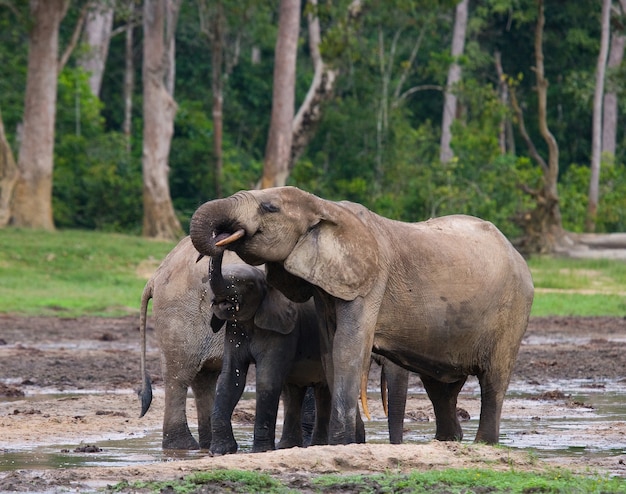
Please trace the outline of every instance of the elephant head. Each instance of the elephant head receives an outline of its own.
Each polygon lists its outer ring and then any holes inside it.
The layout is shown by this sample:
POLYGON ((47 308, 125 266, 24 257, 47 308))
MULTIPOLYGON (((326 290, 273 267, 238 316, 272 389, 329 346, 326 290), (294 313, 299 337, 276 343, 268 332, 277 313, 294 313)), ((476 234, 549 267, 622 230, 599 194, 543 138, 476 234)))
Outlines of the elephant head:
POLYGON ((190 233, 194 246, 203 255, 216 256, 226 248, 233 250, 246 262, 253 265, 267 263, 268 281, 293 300, 300 301, 308 299, 312 294, 310 285, 318 286, 332 296, 345 300, 352 300, 369 292, 375 281, 375 274, 370 267, 378 265, 378 251, 373 232, 368 231, 358 214, 371 214, 363 207, 361 212, 352 204, 326 201, 294 187, 278 187, 253 191, 242 191, 228 198, 207 202, 196 211, 191 220, 190 233))
POLYGON ((287 299, 275 289, 268 286, 263 271, 257 268, 243 264, 230 264, 222 269, 223 251, 211 259, 209 271, 210 286, 214 296, 212 303, 213 314, 211 321, 211 326, 214 332, 218 332, 223 326, 226 321, 235 324, 249 321, 253 321, 256 326, 262 329, 271 330, 284 334, 289 334, 294 329, 297 319, 297 311, 293 303, 287 299))

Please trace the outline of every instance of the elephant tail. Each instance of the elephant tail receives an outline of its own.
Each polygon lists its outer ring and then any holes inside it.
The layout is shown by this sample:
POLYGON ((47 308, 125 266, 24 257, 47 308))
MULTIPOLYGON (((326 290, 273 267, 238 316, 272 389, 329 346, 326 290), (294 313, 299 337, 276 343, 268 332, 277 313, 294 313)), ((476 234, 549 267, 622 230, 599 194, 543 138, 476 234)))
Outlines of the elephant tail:
POLYGON ((143 417, 148 410, 152 400, 152 389, 151 380, 146 368, 146 333, 147 315, 148 303, 153 296, 154 286, 153 281, 151 278, 144 288, 141 299, 140 317, 141 359, 141 364, 140 366, 142 378, 142 387, 138 393, 141 404, 141 411, 140 418, 143 417))

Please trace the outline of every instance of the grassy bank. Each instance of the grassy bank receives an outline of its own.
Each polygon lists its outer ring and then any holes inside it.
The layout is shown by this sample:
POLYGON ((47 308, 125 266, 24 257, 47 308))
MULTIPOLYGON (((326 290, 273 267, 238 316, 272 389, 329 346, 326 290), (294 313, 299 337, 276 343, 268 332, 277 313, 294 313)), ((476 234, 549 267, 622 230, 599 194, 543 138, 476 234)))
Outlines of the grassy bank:
POLYGON ((624 493, 624 480, 593 475, 583 477, 564 470, 544 472, 495 471, 482 469, 450 469, 441 471, 414 472, 408 475, 387 473, 375 475, 330 475, 314 476, 309 479, 297 478, 293 484, 265 473, 225 470, 195 474, 176 481, 154 482, 121 483, 113 487, 112 492, 151 492, 155 493, 172 492, 191 494, 208 492, 263 493, 283 494, 299 492, 338 493, 420 493, 443 494, 457 493, 470 494, 511 494, 546 493, 581 494, 598 493, 624 493))
MULTIPOLYGON (((3 228, 0 232, 0 313, 39 315, 56 315, 70 317, 85 315, 115 316, 138 313, 141 293, 147 279, 175 243, 156 241, 134 236, 82 231, 60 231, 54 233, 3 228)), ((529 261, 537 291, 532 314, 536 316, 555 315, 599 316, 603 315, 624 316, 626 312, 626 263, 621 261, 536 258, 529 261)))

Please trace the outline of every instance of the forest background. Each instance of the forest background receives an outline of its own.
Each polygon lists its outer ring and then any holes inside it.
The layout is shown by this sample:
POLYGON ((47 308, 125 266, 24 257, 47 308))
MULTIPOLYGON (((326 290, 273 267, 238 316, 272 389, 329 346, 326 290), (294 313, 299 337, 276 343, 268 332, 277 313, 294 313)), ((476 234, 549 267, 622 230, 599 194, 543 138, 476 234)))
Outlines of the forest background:
MULTIPOLYGON (((626 80, 622 60, 625 30, 624 1, 601 0, 462 0, 376 0, 323 2, 198 0, 53 0, 61 10, 53 75, 57 83, 53 122, 52 227, 92 229, 162 236, 146 227, 146 121, 151 104, 146 109, 146 49, 156 45, 146 34, 148 9, 160 5, 175 16, 160 26, 167 45, 160 58, 170 57, 168 90, 174 115, 170 149, 166 149, 167 188, 182 234, 194 210, 207 200, 259 186, 268 166, 273 109, 277 104, 276 82, 283 10, 289 2, 298 9, 293 112, 303 103, 322 65, 322 74, 332 80, 320 100, 302 149, 291 148, 286 182, 328 199, 356 201, 385 216, 410 222, 451 213, 467 213, 493 221, 512 240, 533 229, 528 220, 547 200, 541 189, 551 186, 548 176, 554 172, 560 227, 570 232, 626 232, 626 166, 624 121, 626 80), (111 16, 109 33, 95 46, 87 37, 88 20, 104 13, 111 16), (105 45, 103 70, 96 88, 87 61, 105 45), (461 6, 466 9, 462 51, 453 52, 461 6), (593 188, 594 158, 598 191, 597 209, 589 222, 590 192, 593 188), (452 122, 445 123, 444 108, 448 95, 456 97, 452 122), (602 140, 601 154, 595 151, 608 128, 614 130, 613 143, 602 140), (316 19, 320 39, 314 44, 312 19, 316 19), (602 122, 598 132, 598 93, 602 122), (452 67, 463 75, 451 80, 452 67), (449 145, 441 140, 448 133, 449 145)), ((47 2, 0 1, 0 107, 8 151, 17 157, 17 176, 23 175, 26 93, 32 37, 44 22, 36 7, 47 2)), ((0 166, 0 179, 7 175, 7 164, 0 166)), ((7 192, 0 189, 0 200, 7 202, 7 192)), ((7 216, 6 225, 22 226, 7 216)))

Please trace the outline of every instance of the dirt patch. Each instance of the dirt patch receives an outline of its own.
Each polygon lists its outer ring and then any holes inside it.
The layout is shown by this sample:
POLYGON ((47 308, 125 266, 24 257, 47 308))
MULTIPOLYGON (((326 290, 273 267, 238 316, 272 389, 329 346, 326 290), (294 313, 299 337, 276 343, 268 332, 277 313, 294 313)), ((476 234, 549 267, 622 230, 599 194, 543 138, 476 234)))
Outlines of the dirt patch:
MULTIPOLYGON (((103 454, 102 441, 113 439, 127 440, 160 431, 163 409, 163 398, 159 358, 153 331, 148 331, 148 368, 155 384, 155 398, 148 415, 138 419, 140 406, 134 391, 139 385, 139 334, 136 318, 35 318, 0 315, 0 456, 16 451, 28 452, 44 445, 68 444, 66 453, 97 456, 103 454)), ((265 471, 290 477, 322 473, 363 473, 456 467, 540 469, 547 465, 523 448, 497 448, 474 445, 468 440, 458 443, 440 443, 431 441, 434 431, 433 416, 429 401, 419 391, 421 387, 417 376, 412 376, 410 385, 419 392, 412 394, 407 407, 407 425, 425 423, 424 439, 397 446, 382 443, 286 450, 259 454, 244 453, 218 458, 209 457, 203 452, 186 455, 184 460, 160 457, 137 465, 114 467, 98 465, 80 468, 41 466, 0 471, 0 491, 54 491, 62 488, 83 490, 127 480, 172 479, 199 470, 231 468, 265 471)), ((559 388, 563 382, 577 382, 594 389, 601 395, 607 383, 619 390, 626 391, 626 383, 622 382, 626 365, 626 319, 608 318, 533 318, 520 351, 510 389, 530 389, 536 401, 507 397, 503 416, 526 415, 529 426, 519 436, 539 434, 533 425, 575 409, 581 416, 594 410, 559 388)), ((626 476, 626 455, 618 453, 590 458, 583 455, 554 455, 548 463, 626 476)), ((592 442, 594 435, 623 446, 626 435, 626 423, 617 420, 603 427, 596 427, 580 440, 592 442)), ((477 383, 469 382, 459 403, 473 419, 478 416, 480 403, 477 383)), ((246 399, 238 405, 237 424, 249 426, 250 414, 254 414, 254 400, 246 399)), ((382 417, 382 408, 376 399, 370 399, 370 409, 374 417, 382 417)), ((375 391, 379 383, 376 365, 370 376, 369 389, 375 391)), ((191 398, 188 411, 191 424, 196 420, 191 398)))

